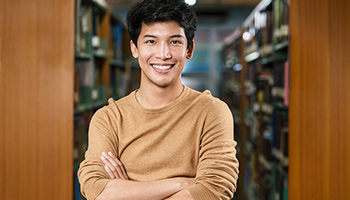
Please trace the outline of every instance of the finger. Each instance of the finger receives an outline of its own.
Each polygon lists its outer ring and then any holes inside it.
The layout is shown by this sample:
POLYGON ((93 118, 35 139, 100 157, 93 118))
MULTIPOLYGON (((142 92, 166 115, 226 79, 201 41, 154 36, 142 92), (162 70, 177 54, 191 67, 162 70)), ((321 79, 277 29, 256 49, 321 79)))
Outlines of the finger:
POLYGON ((123 175, 124 168, 121 162, 116 158, 115 158, 111 152, 109 152, 107 157, 114 167, 115 172, 113 173, 117 173, 119 177, 119 178, 124 179, 125 179, 124 174, 123 175))
POLYGON ((105 164, 105 169, 106 171, 110 177, 112 179, 116 178, 112 171, 107 164, 106 166, 105 164))
POLYGON ((129 178, 126 173, 125 169, 122 163, 115 157, 114 156, 112 152, 108 152, 108 153, 115 161, 120 167, 121 173, 123 174, 119 174, 124 178, 122 179, 128 180, 129 178))
MULTIPOLYGON (((110 161, 106 158, 107 157, 103 155, 100 157, 103 162, 105 165, 106 166, 108 166, 108 168, 110 171, 111 174, 112 172, 112 177, 115 178, 120 178, 119 174, 115 171, 117 170, 112 170, 115 168, 111 162, 110 164, 110 161)), ((106 169, 105 167, 105 169, 108 174, 108 171, 106 169)))
POLYGON ((118 159, 114 158, 113 158, 109 155, 104 152, 103 151, 103 156, 110 162, 112 166, 109 166, 116 177, 120 179, 124 179, 123 173, 122 172, 123 166, 122 166, 120 161, 118 159))

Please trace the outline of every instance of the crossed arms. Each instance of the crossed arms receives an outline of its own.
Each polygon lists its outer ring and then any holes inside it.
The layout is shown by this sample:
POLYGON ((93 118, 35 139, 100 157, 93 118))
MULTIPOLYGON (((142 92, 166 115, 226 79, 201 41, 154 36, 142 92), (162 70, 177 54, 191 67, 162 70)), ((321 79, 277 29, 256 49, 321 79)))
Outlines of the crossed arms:
POLYGON ((135 199, 140 200, 145 199, 165 199, 174 200, 178 199, 189 200, 193 200, 193 198, 189 192, 186 188, 189 186, 194 184, 194 179, 182 177, 165 179, 157 181, 143 182, 130 181, 125 171, 123 164, 110 152, 107 153, 103 152, 101 156, 101 160, 105 165, 104 167, 109 176, 111 180, 106 186, 102 192, 97 196, 96 200, 113 200, 126 199, 130 200, 135 199))

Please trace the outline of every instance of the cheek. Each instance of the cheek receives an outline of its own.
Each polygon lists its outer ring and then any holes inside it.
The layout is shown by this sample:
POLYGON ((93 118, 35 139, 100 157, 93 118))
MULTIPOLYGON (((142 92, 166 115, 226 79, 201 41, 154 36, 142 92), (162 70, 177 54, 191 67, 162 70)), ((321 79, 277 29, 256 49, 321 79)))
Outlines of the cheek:
POLYGON ((187 51, 185 50, 186 51, 182 50, 175 50, 177 51, 173 51, 172 56, 173 54, 173 57, 178 58, 176 59, 180 61, 181 60, 185 61, 186 59, 187 51))
POLYGON ((144 49, 139 49, 139 58, 143 60, 146 60, 150 58, 151 56, 152 58, 153 51, 152 53, 152 49, 148 49, 142 48, 144 49))

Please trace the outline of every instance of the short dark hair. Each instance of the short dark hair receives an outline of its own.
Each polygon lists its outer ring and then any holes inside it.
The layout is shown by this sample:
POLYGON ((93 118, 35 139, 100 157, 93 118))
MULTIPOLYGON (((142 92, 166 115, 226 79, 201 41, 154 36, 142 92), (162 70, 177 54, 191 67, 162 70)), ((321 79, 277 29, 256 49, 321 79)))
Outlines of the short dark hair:
POLYGON ((187 40, 187 49, 191 44, 196 30, 196 26, 197 20, 196 13, 182 0, 142 0, 135 5, 127 14, 127 20, 128 31, 131 39, 136 46, 137 44, 137 40, 142 28, 142 23, 148 24, 154 22, 159 22, 176 21, 180 26, 184 28, 185 33, 187 40))

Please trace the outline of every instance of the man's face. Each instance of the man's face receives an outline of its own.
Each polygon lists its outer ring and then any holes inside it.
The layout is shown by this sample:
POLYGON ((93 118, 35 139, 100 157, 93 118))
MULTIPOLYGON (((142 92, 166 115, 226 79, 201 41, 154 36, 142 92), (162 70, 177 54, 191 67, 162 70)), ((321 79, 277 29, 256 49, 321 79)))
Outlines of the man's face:
POLYGON ((138 58, 139 64, 142 70, 141 80, 141 84, 151 84, 160 87, 167 87, 176 84, 181 84, 181 73, 184 67, 186 60, 192 58, 193 48, 193 41, 191 46, 187 49, 187 41, 184 30, 177 22, 171 21, 166 22, 155 22, 148 24, 143 23, 140 34, 137 41, 137 46, 131 41, 131 50, 134 57, 138 58))

